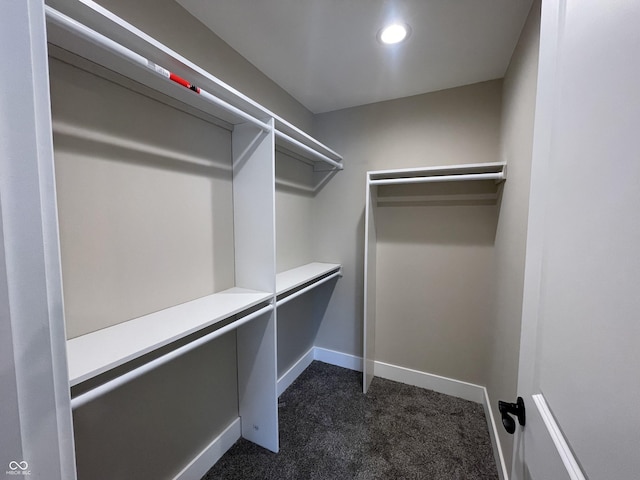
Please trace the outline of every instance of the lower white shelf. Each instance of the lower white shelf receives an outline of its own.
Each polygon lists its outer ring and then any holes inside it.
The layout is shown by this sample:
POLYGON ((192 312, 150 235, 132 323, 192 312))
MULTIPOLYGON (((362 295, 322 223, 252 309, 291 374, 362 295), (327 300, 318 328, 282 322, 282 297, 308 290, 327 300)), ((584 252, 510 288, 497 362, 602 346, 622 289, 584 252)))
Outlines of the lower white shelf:
POLYGON ((70 385, 73 386, 193 333, 247 310, 252 307, 272 300, 274 294, 236 287, 140 317, 94 332, 71 339, 67 341, 67 353, 70 385))
MULTIPOLYGON (((302 266, 276 274, 276 294, 279 302, 282 297, 287 298, 291 298, 287 295, 293 296, 296 289, 310 283, 304 290, 311 288, 330 277, 341 275, 341 264, 313 262, 302 266)), ((302 293, 302 290, 295 293, 302 293)))

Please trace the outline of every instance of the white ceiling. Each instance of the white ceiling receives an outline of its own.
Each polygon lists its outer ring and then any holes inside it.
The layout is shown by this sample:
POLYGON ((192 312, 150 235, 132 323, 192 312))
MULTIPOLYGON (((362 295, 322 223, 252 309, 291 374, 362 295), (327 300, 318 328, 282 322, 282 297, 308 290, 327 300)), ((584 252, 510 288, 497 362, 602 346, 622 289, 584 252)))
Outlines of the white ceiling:
POLYGON ((533 0, 175 0, 232 47, 314 113, 318 113, 474 83, 503 77, 530 7, 533 0), (377 33, 386 22, 399 20, 409 24, 413 31, 407 42, 395 46, 384 46, 376 40, 377 33))

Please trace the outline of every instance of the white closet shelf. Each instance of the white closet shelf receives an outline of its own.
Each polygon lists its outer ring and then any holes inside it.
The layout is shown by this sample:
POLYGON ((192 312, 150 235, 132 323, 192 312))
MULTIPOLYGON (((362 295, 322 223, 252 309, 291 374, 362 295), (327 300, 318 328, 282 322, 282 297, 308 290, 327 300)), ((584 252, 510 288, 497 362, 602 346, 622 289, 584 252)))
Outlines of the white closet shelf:
POLYGON ((484 163, 429 167, 387 170, 371 171, 367 173, 368 181, 370 185, 394 185, 416 183, 471 181, 493 180, 497 183, 506 180, 506 165, 503 161, 493 163, 484 163))
POLYGON ((245 312, 252 307, 271 301, 274 294, 235 287, 227 290, 200 298, 68 340, 67 349, 70 385, 73 386, 191 334, 245 312))
MULTIPOLYGON (((90 0, 47 0, 47 37, 50 44, 106 69, 130 79, 184 105, 212 116, 230 126, 249 122, 266 131, 271 129, 268 124, 270 118, 274 119, 277 144, 313 164, 320 162, 328 165, 330 169, 342 169, 342 157, 304 132, 220 80, 127 22, 90 0), (181 77, 203 91, 199 94, 166 78, 147 66, 147 62, 151 62, 181 77)), ((53 54, 68 62, 73 62, 73 56, 61 54, 52 49, 53 54)), ((162 96, 156 96, 156 100, 163 101, 162 96)), ((175 101, 166 102, 176 107, 175 101)), ((94 69, 93 73, 101 74, 94 69)))
POLYGON ((279 304, 292 297, 306 291, 337 276, 341 276, 342 273, 340 264, 314 262, 276 274, 276 294, 278 298, 283 300, 277 300, 279 304), (308 285, 304 289, 293 292, 304 285, 308 285))

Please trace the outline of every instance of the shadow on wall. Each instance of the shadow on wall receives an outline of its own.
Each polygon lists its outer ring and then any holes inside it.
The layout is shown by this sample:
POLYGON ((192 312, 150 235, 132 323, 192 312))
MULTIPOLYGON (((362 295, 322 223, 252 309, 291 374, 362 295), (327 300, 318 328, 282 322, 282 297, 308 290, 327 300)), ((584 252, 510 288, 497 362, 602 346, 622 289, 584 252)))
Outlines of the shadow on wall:
POLYGON ((336 278, 322 284, 305 294, 295 298, 288 302, 278 307, 278 376, 281 376, 313 346, 321 323, 336 285, 342 279, 336 278))
POLYGON ((295 194, 306 196, 312 198, 316 196, 339 170, 328 167, 318 167, 318 170, 306 160, 296 156, 279 147, 276 151, 275 174, 276 191, 295 194))
POLYGON ((492 182, 462 182, 395 185, 378 187, 378 207, 376 215, 378 241, 384 243, 404 243, 454 245, 493 245, 495 240, 502 187, 492 182))
POLYGON ((82 157, 88 160, 98 159, 150 168, 225 180, 229 180, 231 176, 231 166, 229 162, 217 162, 213 159, 196 154, 182 153, 141 141, 97 132, 81 127, 69 125, 57 124, 54 128, 54 143, 58 152, 62 151, 82 157))
POLYGON ((414 206, 402 208, 380 208, 377 213, 377 227, 378 243, 430 244, 451 246, 460 245, 468 245, 489 246, 494 244, 496 232, 498 215, 498 206, 475 205, 471 206, 463 206, 414 206))

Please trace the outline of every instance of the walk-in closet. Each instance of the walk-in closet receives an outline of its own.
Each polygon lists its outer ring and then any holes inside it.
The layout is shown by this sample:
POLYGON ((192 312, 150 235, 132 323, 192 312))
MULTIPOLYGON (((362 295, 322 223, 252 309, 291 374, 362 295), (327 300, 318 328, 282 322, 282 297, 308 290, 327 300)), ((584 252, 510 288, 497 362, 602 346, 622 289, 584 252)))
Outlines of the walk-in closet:
POLYGON ((639 403, 637 339, 640 228, 636 208, 640 198, 638 58, 639 3, 554 0, 351 0, 343 3, 318 0, 2 0, 0 14, 0 476, 54 480, 369 479, 424 478, 486 480, 629 480, 639 471, 639 403))

